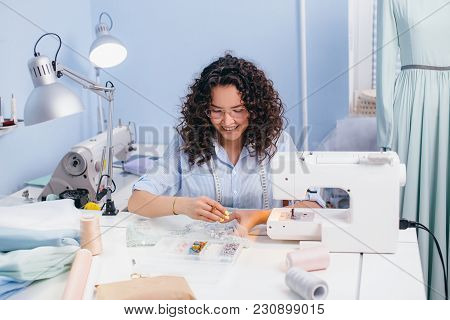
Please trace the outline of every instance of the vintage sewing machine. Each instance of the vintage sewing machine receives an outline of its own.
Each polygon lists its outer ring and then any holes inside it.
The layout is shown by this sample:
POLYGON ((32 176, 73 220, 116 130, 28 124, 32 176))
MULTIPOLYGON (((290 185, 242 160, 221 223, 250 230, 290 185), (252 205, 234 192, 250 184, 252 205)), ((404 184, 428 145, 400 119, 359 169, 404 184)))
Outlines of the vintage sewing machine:
MULTIPOLYGON (((105 178, 101 181, 102 174, 106 174, 106 145, 107 135, 105 132, 82 142, 76 145, 63 157, 52 175, 51 179, 38 198, 39 201, 46 200, 46 197, 50 194, 58 195, 67 190, 71 190, 84 189, 88 191, 89 200, 92 201, 96 199, 97 188, 99 183, 107 182, 105 178)), ((113 129, 113 145, 114 155, 117 160, 124 162, 128 159, 129 152, 134 151, 132 135, 129 126, 125 125, 120 125, 113 129)))
POLYGON ((303 199, 309 187, 330 188, 339 188, 346 191, 350 195, 349 209, 276 208, 272 210, 267 223, 267 233, 270 238, 284 240, 313 240, 320 241, 333 252, 392 253, 396 251, 399 228, 400 187, 405 185, 406 179, 406 166, 401 163, 397 154, 393 152, 300 152, 296 153, 277 153, 271 161, 272 171, 273 195, 276 200, 292 200, 303 199))

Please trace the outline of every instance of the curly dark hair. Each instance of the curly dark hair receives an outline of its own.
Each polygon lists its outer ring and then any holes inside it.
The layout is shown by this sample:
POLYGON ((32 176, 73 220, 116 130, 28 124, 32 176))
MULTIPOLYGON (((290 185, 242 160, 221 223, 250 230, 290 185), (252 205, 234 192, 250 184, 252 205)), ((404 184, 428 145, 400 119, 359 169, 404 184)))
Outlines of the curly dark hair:
POLYGON ((259 157, 259 161, 263 161, 267 157, 271 158, 276 153, 276 144, 282 132, 284 120, 284 107, 278 93, 273 86, 273 82, 265 77, 265 73, 249 61, 235 57, 230 54, 226 54, 213 62, 202 71, 199 78, 195 79, 183 101, 180 122, 176 127, 184 142, 180 151, 187 153, 190 166, 195 164, 200 165, 210 160, 215 151, 213 141, 217 132, 206 113, 212 100, 211 94, 213 87, 220 86, 234 85, 241 95, 242 100, 249 113, 249 124, 244 133, 244 146, 252 146, 251 155, 259 157))

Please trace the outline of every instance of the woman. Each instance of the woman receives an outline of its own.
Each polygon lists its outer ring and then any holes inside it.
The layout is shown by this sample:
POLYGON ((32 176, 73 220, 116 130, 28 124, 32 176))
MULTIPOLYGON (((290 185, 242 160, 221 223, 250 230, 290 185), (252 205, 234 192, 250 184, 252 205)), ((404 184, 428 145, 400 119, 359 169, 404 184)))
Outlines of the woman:
POLYGON ((270 208, 282 204, 272 199, 272 190, 269 172, 270 160, 277 151, 297 151, 292 138, 282 130, 284 107, 271 81, 251 62, 227 54, 212 63, 203 70, 199 78, 194 81, 183 104, 181 121, 177 128, 178 135, 172 140, 164 156, 151 171, 135 184, 133 193, 129 201, 129 211, 149 217, 184 214, 192 218, 209 222, 223 222, 236 217, 249 228, 255 224, 265 222, 270 208), (264 209, 258 214, 233 210, 235 214, 230 217, 226 208, 264 209))

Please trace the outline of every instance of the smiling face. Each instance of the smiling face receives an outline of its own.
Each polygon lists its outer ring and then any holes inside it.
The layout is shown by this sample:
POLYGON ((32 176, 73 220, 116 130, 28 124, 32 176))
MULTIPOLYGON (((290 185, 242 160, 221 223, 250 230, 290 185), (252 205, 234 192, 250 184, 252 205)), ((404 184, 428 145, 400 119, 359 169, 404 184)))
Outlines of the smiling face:
POLYGON ((211 122, 219 134, 219 140, 222 144, 237 143, 235 142, 242 143, 243 134, 249 125, 249 115, 241 99, 241 95, 234 85, 228 85, 226 86, 216 86, 211 91, 211 104, 209 112, 211 122))

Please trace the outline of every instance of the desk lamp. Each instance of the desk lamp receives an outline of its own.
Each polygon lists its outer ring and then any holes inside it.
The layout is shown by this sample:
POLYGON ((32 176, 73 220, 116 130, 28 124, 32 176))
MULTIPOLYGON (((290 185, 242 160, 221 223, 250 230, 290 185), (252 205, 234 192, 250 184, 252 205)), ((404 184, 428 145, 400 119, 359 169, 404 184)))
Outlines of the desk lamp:
POLYGON ((113 159, 112 134, 113 120, 114 94, 115 90, 114 86, 109 80, 104 87, 82 76, 57 62, 57 56, 61 47, 61 39, 56 33, 46 33, 39 38, 34 47, 34 57, 28 61, 28 65, 31 77, 35 88, 33 90, 26 101, 24 113, 25 126, 32 125, 81 112, 84 108, 79 97, 63 85, 56 80, 64 75, 89 90, 108 101, 109 105, 109 112, 107 136, 107 150, 106 154, 107 174, 100 177, 99 186, 102 180, 105 176, 107 179, 106 187, 101 191, 97 192, 97 201, 100 201, 106 194, 105 210, 102 215, 116 215, 117 211, 113 201, 111 195, 115 190, 112 167, 113 159), (42 38, 51 34, 59 39, 59 47, 52 62, 47 56, 40 55, 36 50, 37 45, 42 38))
MULTIPOLYGON (((95 65, 96 75, 96 81, 100 83, 100 69, 113 67, 123 62, 127 56, 127 50, 120 40, 110 34, 110 31, 113 26, 113 21, 110 15, 106 12, 102 12, 99 17, 99 21, 95 29, 96 37, 91 46, 89 56, 90 61, 95 65), (105 23, 101 21, 103 17, 107 17, 109 20, 109 26, 105 23)), ((104 124, 105 124, 101 97, 98 96, 97 104, 98 112, 98 133, 104 132, 105 128, 104 124)))

